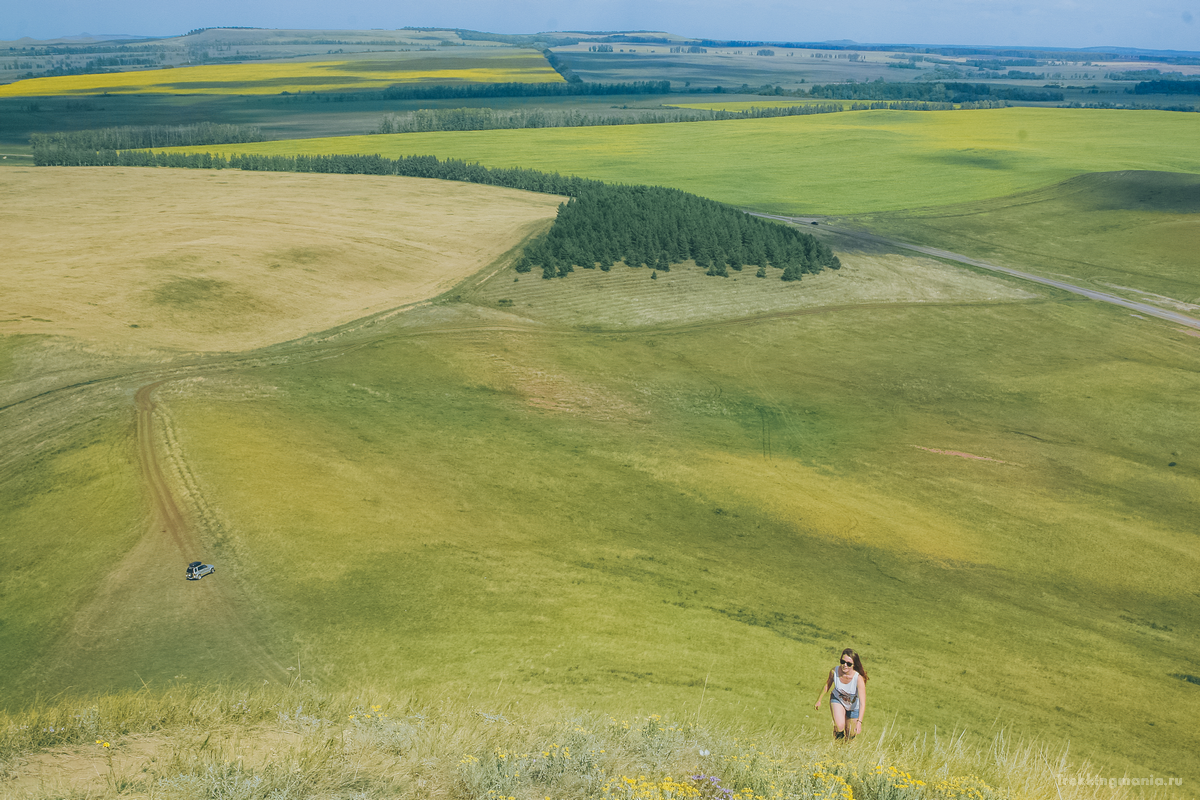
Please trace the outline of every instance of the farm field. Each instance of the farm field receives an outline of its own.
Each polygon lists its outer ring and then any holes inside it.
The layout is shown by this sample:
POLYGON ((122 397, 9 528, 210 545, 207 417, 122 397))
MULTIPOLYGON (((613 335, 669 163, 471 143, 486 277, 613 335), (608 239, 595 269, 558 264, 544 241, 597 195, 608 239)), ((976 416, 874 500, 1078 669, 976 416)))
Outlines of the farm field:
POLYGON ((347 102, 343 94, 309 94, 295 95, 227 95, 215 94, 175 95, 127 94, 82 98, 66 96, 39 98, 31 103, 28 98, 0 97, 0 147, 10 158, 0 161, 0 166, 15 166, 14 156, 31 157, 30 134, 75 131, 132 125, 182 125, 213 121, 258 127, 268 139, 289 139, 370 134, 378 129, 385 116, 423 109, 474 108, 574 111, 591 115, 616 116, 636 114, 645 109, 663 110, 663 96, 621 95, 543 98, 499 98, 394 100, 364 95, 347 102))
POLYGON ((22 234, 8 239, 5 270, 10 287, 0 301, 0 332, 7 335, 64 337, 99 350, 212 352, 251 350, 438 295, 552 222, 560 197, 497 188, 430 180, 213 171, 85 168, 7 170, 0 188, 0 227, 22 234), (60 236, 70 220, 71 238, 60 236))
MULTIPOLYGON (((912 69, 893 69, 896 64, 911 62, 912 52, 806 48, 725 46, 704 48, 704 53, 669 53, 670 46, 658 44, 614 44, 615 53, 590 52, 586 43, 552 48, 584 80, 603 82, 635 80, 634 75, 656 74, 685 90, 721 88, 726 91, 744 86, 756 89, 762 86, 779 86, 787 91, 804 90, 811 84, 839 83, 850 79, 857 82, 929 80, 937 76, 944 80, 969 79, 974 70, 964 66, 961 58, 930 57, 914 63, 912 69), (767 50, 772 55, 759 55, 759 50, 767 50)), ((1071 72, 1092 71, 1072 64, 1071 72)))
POLYGON ((518 166, 612 181, 671 186, 738 206, 781 214, 848 214, 899 210, 982 200, 1040 188, 1083 173, 1121 169, 1200 173, 1200 158, 1192 144, 1200 134, 1200 115, 1165 112, 1076 109, 1007 108, 1001 109, 934 112, 867 111, 784 118, 616 127, 437 133, 332 138, 190 148, 194 151, 282 154, 377 153, 392 157, 419 153, 475 161, 494 167, 518 166))
POLYGON ((888 69, 884 54, 873 54, 862 61, 850 63, 843 52, 837 60, 832 52, 814 55, 814 51, 777 49, 774 57, 756 56, 756 48, 710 48, 706 54, 669 53, 669 46, 653 44, 625 45, 624 52, 602 53, 588 52, 585 43, 553 49, 584 80, 603 82, 642 80, 647 73, 657 75, 683 90, 720 87, 726 90, 735 89, 744 85, 755 88, 765 85, 779 85, 788 90, 803 88, 804 83, 840 82, 850 76, 860 81, 908 79, 908 75, 897 76, 897 70, 888 69))
POLYGON ((195 30, 181 36, 138 38, 77 37, 39 42, 35 40, 0 41, 0 83, 9 83, 26 78, 47 77, 44 73, 60 70, 77 70, 79 74, 240 62, 303 58, 326 60, 333 53, 346 58, 364 57, 378 59, 380 53, 441 52, 438 48, 453 47, 461 54, 466 46, 475 49, 491 48, 492 42, 464 43, 454 31, 426 29, 374 30, 311 30, 244 28, 208 28, 195 30), (336 50, 329 45, 336 40, 336 50))
POLYGON ((484 49, 451 54, 415 52, 379 54, 375 59, 359 58, 317 61, 307 59, 182 67, 160 70, 32 78, 0 86, 0 97, 34 97, 67 95, 136 94, 225 94, 246 95, 383 89, 395 84, 419 82, 440 84, 521 82, 528 83, 563 82, 562 78, 537 51, 503 51, 484 49))
MULTIPOLYGON (((1119 62, 1095 63, 1091 54, 1042 54, 1028 64, 1000 64, 1000 59, 979 54, 917 53, 910 48, 891 50, 805 47, 707 46, 704 52, 670 52, 670 46, 654 43, 613 43, 614 52, 593 52, 587 42, 553 47, 553 51, 583 80, 605 82, 644 79, 648 75, 672 81, 673 89, 686 93, 773 90, 806 92, 814 85, 850 82, 864 83, 879 80, 896 83, 940 81, 982 83, 997 87, 1048 89, 1063 96, 1061 100, 1021 101, 1022 105, 1077 103, 1085 105, 1099 102, 1126 105, 1162 104, 1193 109, 1195 96, 1161 96, 1155 100, 1131 97, 1125 93, 1138 77, 1117 79, 1130 65, 1119 62), (1010 75, 1009 68, 1016 66, 1017 75, 1010 75), (759 50, 766 50, 772 55, 759 55, 759 50)), ((1188 75, 1197 67, 1182 58, 1163 62, 1142 60, 1133 71, 1158 70, 1165 73, 1188 75)), ((674 42, 686 49, 689 42, 674 42)))

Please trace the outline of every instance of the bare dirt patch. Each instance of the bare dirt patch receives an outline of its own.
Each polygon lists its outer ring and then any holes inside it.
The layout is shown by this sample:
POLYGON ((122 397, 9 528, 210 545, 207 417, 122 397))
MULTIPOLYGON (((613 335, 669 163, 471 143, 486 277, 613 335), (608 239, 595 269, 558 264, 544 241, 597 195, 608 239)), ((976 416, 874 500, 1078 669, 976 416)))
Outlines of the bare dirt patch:
POLYGON ((5 171, 0 187, 0 228, 5 231, 4 293, 0 300, 0 334, 55 334, 125 352, 167 349, 194 351, 240 351, 286 340, 437 295, 495 260, 534 230, 552 221, 561 198, 494 187, 399 177, 122 168, 20 168, 5 171))

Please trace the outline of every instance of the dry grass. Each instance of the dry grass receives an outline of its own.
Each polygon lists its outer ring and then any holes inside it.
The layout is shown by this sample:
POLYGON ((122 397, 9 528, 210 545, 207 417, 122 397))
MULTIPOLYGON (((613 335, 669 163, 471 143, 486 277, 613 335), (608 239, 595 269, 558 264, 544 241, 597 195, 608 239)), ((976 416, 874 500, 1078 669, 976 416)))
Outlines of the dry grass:
POLYGON ((244 691, 185 687, 42 706, 1 720, 0 786, 7 796, 28 798, 91 797, 231 798, 302 797, 409 798, 623 798, 638 800, 738 798, 742 800, 817 800, 856 797, 866 800, 1031 800, 1173 796, 1171 790, 1141 793, 1069 756, 1065 749, 1034 742, 1013 742, 1002 731, 983 747, 968 746, 959 734, 901 737, 884 725, 851 744, 831 742, 826 732, 793 735, 771 728, 729 730, 699 720, 575 711, 571 709, 447 697, 432 705, 365 691, 330 694, 296 681, 292 687, 244 691), (1112 780, 1113 786, 1079 785, 1088 776, 1112 780))
POLYGON ((500 188, 410 178, 152 169, 32 168, 8 170, 0 187, 0 228, 5 231, 4 293, 0 301, 0 335, 52 333, 111 350, 240 351, 290 339, 437 295, 484 267, 553 219, 561 198, 500 188))

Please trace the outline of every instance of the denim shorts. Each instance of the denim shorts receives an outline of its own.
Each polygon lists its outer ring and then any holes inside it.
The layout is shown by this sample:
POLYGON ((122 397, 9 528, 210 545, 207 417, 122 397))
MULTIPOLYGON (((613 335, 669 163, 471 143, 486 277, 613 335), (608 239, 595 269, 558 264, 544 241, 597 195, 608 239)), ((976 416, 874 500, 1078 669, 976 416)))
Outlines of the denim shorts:
POLYGON ((843 702, 835 698, 831 697, 831 702, 838 703, 846 710, 846 719, 858 719, 860 716, 860 707, 857 696, 852 704, 848 706, 843 702))

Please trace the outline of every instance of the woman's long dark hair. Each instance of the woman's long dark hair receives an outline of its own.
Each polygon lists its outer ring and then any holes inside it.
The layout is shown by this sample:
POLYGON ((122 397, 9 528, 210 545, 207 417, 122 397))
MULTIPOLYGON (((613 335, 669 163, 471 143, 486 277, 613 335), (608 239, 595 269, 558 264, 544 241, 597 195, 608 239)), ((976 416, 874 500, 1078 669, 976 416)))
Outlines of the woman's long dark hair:
POLYGON ((842 651, 842 657, 849 655, 852 659, 854 664, 854 669, 858 674, 862 676, 864 683, 869 680, 868 676, 862 664, 860 656, 851 648, 847 648, 842 651))

